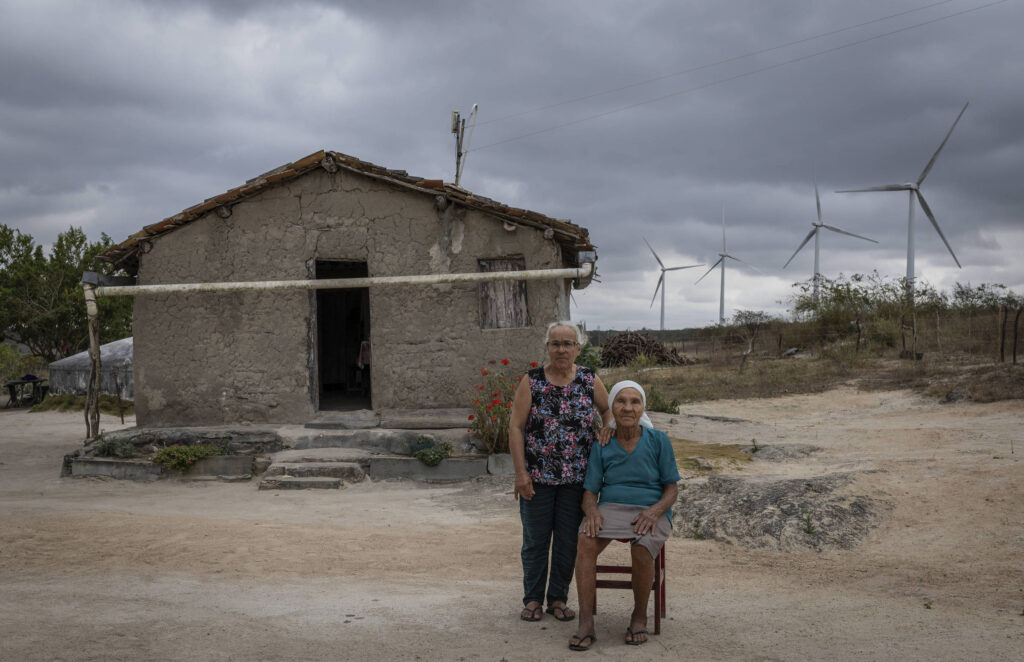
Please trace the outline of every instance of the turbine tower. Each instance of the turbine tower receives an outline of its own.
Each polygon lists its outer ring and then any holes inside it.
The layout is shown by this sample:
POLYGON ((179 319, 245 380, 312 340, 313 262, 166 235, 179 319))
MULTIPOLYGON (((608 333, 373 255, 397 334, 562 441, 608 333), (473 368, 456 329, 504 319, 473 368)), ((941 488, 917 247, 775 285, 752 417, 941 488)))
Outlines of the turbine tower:
POLYGON ((718 254, 720 258, 694 283, 696 284, 703 280, 717 266, 721 265, 719 325, 724 324, 724 303, 725 281, 725 262, 726 258, 745 264, 758 271, 755 267, 727 253, 726 245, 724 205, 723 207, 722 216, 722 225, 723 247, 722 252, 718 254))
POLYGON ((843 190, 836 192, 900 191, 905 190, 909 192, 907 259, 906 275, 908 303, 913 306, 914 292, 914 252, 915 248, 914 239, 914 223, 915 197, 936 231, 944 243, 958 267, 962 267, 954 252, 939 226, 920 189, 939 155, 968 106, 970 102, 966 103, 937 149, 916 181, 912 182, 871 187, 861 189, 843 190))
POLYGON ((669 268, 665 266, 647 240, 643 238, 654 257, 658 263, 661 270, 661 274, 652 297, 651 306, 653 306, 654 301, 657 296, 659 288, 661 291, 661 295, 660 330, 664 330, 665 306, 665 272, 670 271, 692 268, 704 265, 703 264, 674 267, 669 268))
POLYGON ((878 244, 875 240, 846 231, 823 223, 819 191, 815 174, 814 182, 817 210, 817 222, 811 222, 812 229, 783 267, 784 270, 813 236, 814 240, 813 299, 817 307, 819 296, 820 264, 820 229, 825 229, 878 244))

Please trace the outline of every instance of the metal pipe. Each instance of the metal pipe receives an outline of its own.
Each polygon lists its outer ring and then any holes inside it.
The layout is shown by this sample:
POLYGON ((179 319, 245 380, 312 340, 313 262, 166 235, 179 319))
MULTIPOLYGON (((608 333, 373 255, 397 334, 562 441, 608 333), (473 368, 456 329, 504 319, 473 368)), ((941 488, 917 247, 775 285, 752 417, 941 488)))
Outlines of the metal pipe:
POLYGON ((545 269, 514 271, 374 277, 361 278, 226 282, 214 283, 188 283, 124 286, 100 286, 95 289, 96 296, 132 296, 146 294, 190 293, 207 292, 228 292, 258 290, 282 290, 295 289, 302 290, 343 289, 400 285, 428 285, 463 282, 512 281, 554 279, 584 279, 593 275, 593 263, 585 262, 579 268, 545 269))

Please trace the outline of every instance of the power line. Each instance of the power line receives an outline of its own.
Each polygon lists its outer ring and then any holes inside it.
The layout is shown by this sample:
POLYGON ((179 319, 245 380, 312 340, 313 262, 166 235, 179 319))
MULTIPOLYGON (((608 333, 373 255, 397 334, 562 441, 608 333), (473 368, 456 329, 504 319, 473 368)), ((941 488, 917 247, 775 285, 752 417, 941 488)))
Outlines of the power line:
POLYGON ((483 145, 470 151, 479 151, 589 121, 601 118, 645 105, 658 102, 685 94, 713 87, 729 82, 786 66, 823 55, 832 53, 873 41, 960 16, 1008 2, 1010 0, 998 0, 933 19, 812 53, 801 56, 718 80, 692 87, 588 116, 483 145))
POLYGON ((942 0, 933 3, 894 14, 789 42, 760 50, 750 52, 675 72, 647 79, 615 88, 608 89, 583 96, 577 97, 479 122, 480 126, 499 122, 591 99, 629 89, 707 69, 797 45, 888 20, 953 2, 955 0, 942 0))

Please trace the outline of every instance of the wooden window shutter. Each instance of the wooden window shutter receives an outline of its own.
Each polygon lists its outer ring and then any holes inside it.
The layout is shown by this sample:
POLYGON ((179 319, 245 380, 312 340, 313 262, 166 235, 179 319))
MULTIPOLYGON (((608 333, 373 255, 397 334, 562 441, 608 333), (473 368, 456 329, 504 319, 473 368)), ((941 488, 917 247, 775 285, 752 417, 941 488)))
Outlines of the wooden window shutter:
MULTIPOLYGON (((481 328, 513 328, 530 326, 527 302, 527 281, 490 281, 479 284, 479 304, 481 328)), ((520 256, 479 260, 479 271, 486 272, 525 270, 525 258, 520 256)))

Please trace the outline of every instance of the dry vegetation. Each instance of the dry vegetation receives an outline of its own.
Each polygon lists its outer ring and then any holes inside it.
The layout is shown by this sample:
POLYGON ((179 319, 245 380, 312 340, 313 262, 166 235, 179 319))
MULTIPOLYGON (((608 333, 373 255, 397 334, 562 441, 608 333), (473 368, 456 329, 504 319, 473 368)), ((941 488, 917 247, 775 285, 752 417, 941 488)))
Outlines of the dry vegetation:
POLYGON ((825 352, 820 355, 780 359, 763 357, 749 361, 742 375, 737 369, 739 357, 730 360, 710 361, 688 366, 644 366, 636 365, 600 370, 603 379, 607 385, 623 379, 635 379, 667 400, 676 399, 683 403, 722 399, 763 398, 792 394, 823 392, 841 385, 852 385, 865 390, 911 389, 934 398, 964 399, 982 402, 1024 398, 1024 365, 992 362, 981 357, 960 355, 950 356, 926 355, 919 361, 886 357, 839 356, 825 352))

